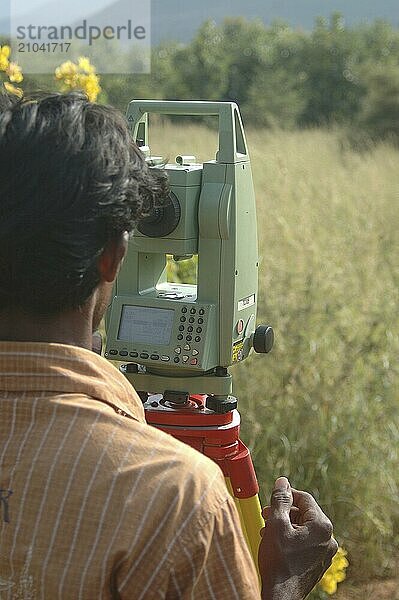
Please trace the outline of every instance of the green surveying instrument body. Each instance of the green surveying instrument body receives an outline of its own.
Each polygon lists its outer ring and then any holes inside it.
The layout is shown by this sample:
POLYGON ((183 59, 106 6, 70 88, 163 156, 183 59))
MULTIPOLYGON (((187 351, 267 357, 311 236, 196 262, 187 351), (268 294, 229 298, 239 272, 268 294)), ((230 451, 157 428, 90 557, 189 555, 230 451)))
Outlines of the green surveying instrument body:
POLYGON ((255 200, 250 162, 238 107, 234 103, 139 101, 130 102, 127 116, 134 139, 154 168, 162 162, 161 158, 151 157, 148 142, 148 114, 185 115, 213 115, 219 117, 219 148, 215 159, 198 165, 193 156, 177 156, 175 163, 164 166, 169 178, 170 192, 168 199, 156 206, 138 224, 129 243, 127 255, 116 283, 115 294, 107 320, 107 339, 105 356, 112 360, 128 360, 120 368, 138 392, 143 402, 147 422, 198 450, 218 464, 224 475, 227 486, 235 501, 244 535, 256 566, 260 539, 260 530, 264 524, 258 495, 259 487, 249 451, 239 438, 240 422, 236 398, 231 395, 232 381, 228 368, 248 357, 252 348, 258 352, 269 353, 273 344, 273 329, 267 326, 256 326, 258 258, 255 200), (196 285, 169 283, 167 279, 166 255, 182 260, 198 255, 198 272, 196 285))
POLYGON ((182 102, 137 100, 130 103, 127 115, 133 138, 147 155, 147 159, 152 165, 158 161, 149 156, 148 131, 148 114, 214 116, 219 117, 219 148, 215 159, 198 165, 193 157, 178 156, 175 163, 164 166, 170 180, 170 193, 168 201, 139 223, 133 234, 125 261, 118 278, 107 327, 106 357, 112 360, 132 360, 125 372, 136 388, 162 394, 168 390, 190 394, 208 394, 207 406, 219 413, 231 409, 230 396, 232 385, 228 367, 245 359, 253 346, 257 352, 269 352, 273 343, 273 329, 267 326, 255 327, 258 278, 258 254, 255 198, 250 162, 239 110, 236 104, 225 102, 182 102), (196 285, 168 283, 166 275, 166 254, 182 260, 198 254, 198 276, 196 285))

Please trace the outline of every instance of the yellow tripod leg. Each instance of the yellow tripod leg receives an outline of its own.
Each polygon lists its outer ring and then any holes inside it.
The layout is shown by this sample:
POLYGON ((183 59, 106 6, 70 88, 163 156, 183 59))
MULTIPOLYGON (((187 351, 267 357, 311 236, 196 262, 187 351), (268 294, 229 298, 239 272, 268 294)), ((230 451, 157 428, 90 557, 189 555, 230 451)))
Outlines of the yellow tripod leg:
POLYGON ((256 567, 258 570, 258 552, 261 539, 260 534, 261 527, 264 527, 264 521, 262 517, 260 501, 258 495, 249 498, 241 499, 234 497, 232 486, 229 478, 225 478, 226 486, 233 497, 239 514, 243 532, 256 567))

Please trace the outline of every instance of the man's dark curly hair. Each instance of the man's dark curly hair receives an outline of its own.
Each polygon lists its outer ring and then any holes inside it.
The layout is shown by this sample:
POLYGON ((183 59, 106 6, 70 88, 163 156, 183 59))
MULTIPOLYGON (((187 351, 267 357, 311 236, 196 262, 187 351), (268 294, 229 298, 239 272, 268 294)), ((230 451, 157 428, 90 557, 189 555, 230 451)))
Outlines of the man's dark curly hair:
POLYGON ((149 168, 132 139, 123 116, 114 108, 91 103, 80 93, 61 94, 32 95, 19 101, 1 100, 0 106, 0 311, 13 306, 25 311, 47 314, 78 308, 84 304, 99 283, 98 258, 106 245, 125 231, 132 231, 137 221, 156 203, 161 202, 168 192, 166 175, 163 171, 149 168))

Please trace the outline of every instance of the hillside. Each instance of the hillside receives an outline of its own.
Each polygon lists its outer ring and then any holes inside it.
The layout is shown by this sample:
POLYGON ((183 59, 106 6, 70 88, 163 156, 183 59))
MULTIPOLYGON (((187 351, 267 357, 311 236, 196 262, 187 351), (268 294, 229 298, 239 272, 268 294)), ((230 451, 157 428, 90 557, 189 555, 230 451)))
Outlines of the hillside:
MULTIPOLYGON (((300 27, 308 30, 312 28, 316 16, 328 16, 336 10, 343 14, 348 25, 371 21, 378 18, 389 21, 395 26, 399 26, 398 0, 381 0, 377 3, 373 0, 326 0, 274 0, 224 0, 217 2, 213 0, 204 0, 188 3, 182 0, 152 0, 152 39, 154 45, 164 40, 173 40, 184 43, 190 41, 201 23, 207 19, 212 19, 218 22, 229 16, 242 16, 249 19, 259 18, 266 24, 270 24, 273 20, 282 19, 295 27, 300 27)), ((108 6, 114 13, 118 13, 134 20, 133 0, 119 0, 115 2, 104 0, 86 0, 83 6, 80 0, 72 0, 64 4, 55 0, 49 1, 43 0, 41 8, 32 7, 31 0, 20 0, 18 5, 20 14, 26 14, 30 22, 39 21, 41 16, 46 15, 46 23, 51 17, 55 24, 68 24, 75 21, 82 16, 82 11, 88 17, 108 6), (26 3, 26 11, 22 9, 26 3)), ((8 28, 7 15, 3 7, 0 16, 0 33, 5 33, 8 28)))
POLYGON ((397 0, 381 0, 377 3, 373 0, 325 0, 264 0, 249 0, 245 3, 240 0, 225 0, 218 2, 211 0, 206 0, 188 5, 183 0, 152 0, 152 27, 153 43, 158 43, 163 40, 175 40, 181 42, 186 42, 190 40, 202 22, 207 19, 212 19, 219 22, 228 16, 243 16, 249 19, 260 18, 266 25, 277 19, 283 19, 293 26, 311 29, 317 16, 328 16, 335 11, 342 13, 348 26, 363 22, 369 22, 378 18, 389 21, 395 26, 399 26, 399 16, 397 0))

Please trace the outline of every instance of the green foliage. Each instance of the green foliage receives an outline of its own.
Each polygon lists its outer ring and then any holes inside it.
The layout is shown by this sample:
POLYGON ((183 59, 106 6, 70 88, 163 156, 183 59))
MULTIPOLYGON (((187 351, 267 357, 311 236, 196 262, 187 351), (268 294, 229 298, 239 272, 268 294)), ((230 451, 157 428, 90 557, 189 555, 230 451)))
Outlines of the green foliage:
POLYGON ((368 135, 372 140, 386 139, 390 139, 397 144, 399 143, 399 63, 392 63, 394 64, 372 66, 364 70, 363 78, 367 85, 365 86, 367 90, 361 106, 356 122, 358 131, 368 135))
POLYGON ((197 284, 197 279, 198 257, 196 256, 186 260, 175 261, 172 256, 169 256, 167 262, 167 280, 171 283, 197 284))
POLYGON ((124 110, 129 100, 134 97, 143 98, 231 100, 239 103, 246 123, 258 126, 285 128, 337 124, 353 127, 364 135, 382 139, 398 137, 397 100, 399 57, 399 30, 386 23, 378 21, 348 29, 339 14, 333 14, 329 21, 318 19, 312 32, 298 31, 279 21, 267 27, 257 21, 247 21, 241 18, 227 19, 219 26, 210 21, 205 23, 189 45, 165 44, 153 50, 152 75, 123 76, 104 76, 102 83, 108 101, 124 110))
POLYGON ((357 110, 362 92, 355 75, 356 64, 358 60, 359 48, 359 36, 358 32, 345 29, 343 22, 339 15, 333 15, 329 26, 323 19, 319 19, 311 35, 307 38, 303 48, 302 59, 303 84, 304 94, 307 100, 303 111, 299 118, 299 124, 306 125, 315 125, 347 122, 357 110))
MULTIPOLYGON (((335 13, 328 20, 320 18, 316 20, 313 30, 308 32, 293 28, 279 21, 266 26, 260 21, 248 21, 242 18, 228 18, 220 26, 209 20, 201 26, 192 42, 188 44, 164 43, 153 49, 151 75, 103 75, 101 82, 103 92, 100 101, 108 102, 124 111, 129 101, 134 98, 230 100, 239 103, 246 124, 287 129, 338 124, 349 128, 352 140, 363 143, 365 138, 398 140, 399 30, 382 21, 348 28, 339 14, 335 13)), ((25 89, 54 89, 54 80, 51 76, 27 76, 25 89)), ((127 58, 133 69, 138 57, 132 52, 127 58)), ((118 64, 116 54, 106 58, 118 64)))
MULTIPOLYGON (((399 260, 397 192, 399 186, 398 151, 387 145, 379 145, 361 154, 342 146, 341 132, 335 131, 272 132, 248 131, 258 203, 258 224, 261 260, 258 323, 272 323, 276 332, 276 346, 269 356, 255 355, 232 370, 242 418, 242 436, 252 450, 264 501, 268 499, 275 477, 285 474, 294 486, 311 491, 334 521, 336 538, 349 552, 349 580, 367 579, 394 573, 399 547, 398 461, 399 455, 399 372, 396 358, 399 351, 399 260)), ((184 129, 170 128, 168 134, 174 145, 171 152, 176 152, 187 133, 184 129)), ((192 127, 189 134, 204 144, 209 132, 192 127)))

